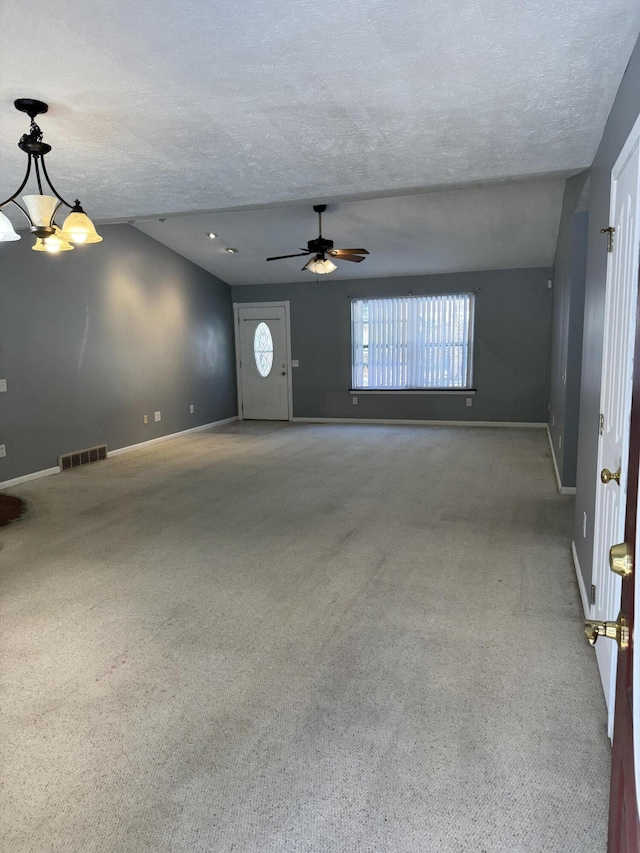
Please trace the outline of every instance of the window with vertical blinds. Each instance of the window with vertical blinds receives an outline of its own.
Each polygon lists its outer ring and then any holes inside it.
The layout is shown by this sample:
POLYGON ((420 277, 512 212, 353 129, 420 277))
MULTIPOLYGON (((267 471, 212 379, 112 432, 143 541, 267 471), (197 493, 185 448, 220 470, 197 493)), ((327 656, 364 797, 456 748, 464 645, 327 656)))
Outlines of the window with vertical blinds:
POLYGON ((473 294, 352 300, 352 350, 353 388, 377 390, 463 389, 472 387, 472 347, 474 298, 473 294))

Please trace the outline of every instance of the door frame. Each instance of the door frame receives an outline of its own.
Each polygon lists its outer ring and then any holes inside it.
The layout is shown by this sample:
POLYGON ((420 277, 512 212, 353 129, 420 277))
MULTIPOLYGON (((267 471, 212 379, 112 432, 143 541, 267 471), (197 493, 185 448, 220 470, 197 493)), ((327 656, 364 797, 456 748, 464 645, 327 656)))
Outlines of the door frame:
POLYGON ((234 336, 236 367, 236 380, 238 403, 238 420, 244 420, 243 411, 242 372, 240 361, 240 336, 239 331, 240 327, 239 310, 246 308, 260 309, 279 308, 284 308, 285 314, 285 360, 287 368, 288 421, 293 422, 293 401, 291 357, 290 301, 286 300, 281 301, 261 302, 233 303, 234 319, 234 336))
MULTIPOLYGON (((592 557, 591 582, 600 588, 600 581, 604 573, 608 571, 608 566, 600 565, 598 559, 602 543, 603 532, 598 525, 599 520, 598 509, 601 499, 600 470, 601 466, 602 440, 599 435, 595 469, 596 485, 596 496, 594 508, 594 535, 592 557)), ((617 180, 636 148, 640 147, 640 118, 638 118, 618 156, 610 174, 609 226, 613 224, 615 215, 617 180)), ((608 708, 607 727, 609 738, 613 739, 617 669, 617 647, 611 649, 613 663, 608 693, 603 686, 608 708)), ((624 446, 622 451, 621 466, 626 464, 625 450, 629 445, 632 398, 631 385, 633 380, 634 360, 628 366, 628 409, 629 417, 625 426, 624 446)), ((603 615, 605 619, 615 619, 620 602, 621 584, 619 578, 613 587, 615 600, 611 613, 603 615)), ((624 528, 624 521, 629 472, 625 472, 624 486, 625 496, 621 495, 620 510, 620 528, 624 528)), ((610 286, 610 279, 613 273, 613 255, 607 254, 605 302, 610 286)), ((637 290, 637 258, 632 266, 631 273, 626 283, 626 287, 637 290)), ((632 345, 635 340, 636 317, 632 310, 628 320, 630 327, 630 337, 632 345)), ((596 618, 596 607, 590 604, 589 613, 590 620, 596 618)), ((601 383, 599 406, 600 410, 603 390, 601 383)), ((603 339, 603 348, 607 332, 604 328, 603 339)), ((606 543, 606 553, 613 542, 606 543)), ((640 210, 636 211, 636 219, 640 218, 640 210)))

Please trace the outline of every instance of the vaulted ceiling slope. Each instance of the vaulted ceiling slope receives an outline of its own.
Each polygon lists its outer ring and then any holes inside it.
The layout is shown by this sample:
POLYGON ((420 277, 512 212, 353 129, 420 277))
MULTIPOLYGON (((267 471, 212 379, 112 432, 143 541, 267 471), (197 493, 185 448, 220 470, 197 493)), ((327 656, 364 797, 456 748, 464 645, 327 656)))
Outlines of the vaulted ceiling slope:
MULTIPOLYGON (((365 247, 370 253, 362 264, 336 261, 337 267, 330 279, 376 278, 473 270, 550 266, 553 262, 565 181, 557 180, 520 182, 329 204, 323 219, 323 235, 334 240, 336 247, 365 247)), ((311 204, 291 204, 277 209, 269 208, 190 215, 136 223, 136 227, 233 285, 308 281, 311 274, 301 270, 308 258, 294 258, 266 263, 266 257, 297 252, 318 235, 318 220, 311 204), (239 248, 238 254, 227 254, 226 247, 239 248), (218 235, 214 241, 207 238, 209 231, 218 235)))
POLYGON ((589 166, 640 27, 639 0, 405 0, 263 0, 259 3, 222 3, 209 0, 64 1, 43 14, 42 5, 6 0, 0 6, 0 197, 14 190, 24 159, 15 144, 25 128, 24 116, 12 110, 15 97, 34 97, 49 102, 50 110, 41 123, 53 151, 49 159, 53 179, 63 193, 78 194, 95 221, 117 221, 246 206, 277 205, 289 201, 342 199, 370 194, 400 197, 408 191, 563 174, 589 166))

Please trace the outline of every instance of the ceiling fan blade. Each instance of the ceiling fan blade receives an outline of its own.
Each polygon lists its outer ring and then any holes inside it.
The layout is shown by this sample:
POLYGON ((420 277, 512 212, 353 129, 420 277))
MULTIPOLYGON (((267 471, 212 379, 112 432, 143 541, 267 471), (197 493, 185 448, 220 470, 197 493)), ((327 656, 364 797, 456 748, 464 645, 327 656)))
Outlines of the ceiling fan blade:
POLYGON ((272 257, 265 259, 268 261, 297 257, 306 256, 313 253, 306 251, 301 253, 293 254, 282 256, 278 256, 272 257))
POLYGON ((333 256, 338 257, 345 254, 362 254, 366 255, 370 253, 366 249, 360 248, 343 248, 341 249, 330 249, 328 253, 333 256))
POLYGON ((356 255, 342 254, 338 254, 333 256, 335 259, 343 261, 361 262, 365 260, 365 257, 356 255))

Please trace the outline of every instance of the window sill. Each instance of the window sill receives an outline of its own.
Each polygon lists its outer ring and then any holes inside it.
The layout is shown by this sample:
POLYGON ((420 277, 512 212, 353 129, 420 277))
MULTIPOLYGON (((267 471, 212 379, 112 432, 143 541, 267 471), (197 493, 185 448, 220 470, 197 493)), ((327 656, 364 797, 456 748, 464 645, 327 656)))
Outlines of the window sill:
POLYGON ((467 389, 448 389, 444 388, 440 389, 355 389, 351 388, 348 392, 352 395, 425 395, 464 396, 473 396, 477 393, 477 389, 473 388, 467 389))

